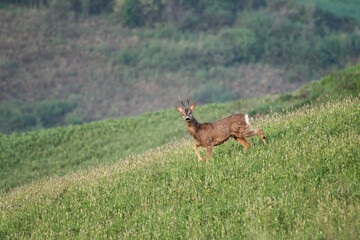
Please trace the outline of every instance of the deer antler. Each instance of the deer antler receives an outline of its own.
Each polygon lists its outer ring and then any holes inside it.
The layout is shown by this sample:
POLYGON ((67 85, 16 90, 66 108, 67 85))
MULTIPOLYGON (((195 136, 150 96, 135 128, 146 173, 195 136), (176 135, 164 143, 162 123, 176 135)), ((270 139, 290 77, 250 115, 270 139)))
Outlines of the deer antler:
POLYGON ((190 96, 188 96, 187 101, 187 108, 189 108, 190 98, 190 96))
POLYGON ((180 97, 179 95, 178 98, 185 110, 185 108, 186 108, 181 98, 180 97))

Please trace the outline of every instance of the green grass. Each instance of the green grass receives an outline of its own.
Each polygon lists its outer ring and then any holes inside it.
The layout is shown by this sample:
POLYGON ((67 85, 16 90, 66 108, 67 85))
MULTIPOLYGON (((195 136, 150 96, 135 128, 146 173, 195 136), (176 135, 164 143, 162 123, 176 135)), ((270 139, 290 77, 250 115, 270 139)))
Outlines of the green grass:
POLYGON ((158 149, 111 164, 103 165, 58 178, 54 178, 18 188, 0 197, 0 238, 5 239, 86 239, 91 238, 98 239, 109 238, 132 239, 156 238, 169 239, 218 239, 222 238, 241 239, 359 239, 360 235, 360 137, 360 98, 348 98, 312 107, 308 106, 286 114, 274 113, 256 121, 252 121, 252 128, 263 128, 269 140, 268 145, 263 146, 260 138, 251 138, 252 148, 245 152, 240 144, 232 140, 215 148, 208 164, 198 161, 193 148, 193 141, 177 140, 158 149))
MULTIPOLYGON (((17 133, 10 135, 0 135, 0 187, 6 190, 35 179, 42 177, 67 174, 71 171, 95 165, 102 162, 114 162, 126 156, 139 153, 145 150, 163 145, 176 137, 184 136, 187 130, 183 123, 182 117, 173 109, 165 111, 145 114, 136 117, 124 118, 116 120, 109 120, 80 125, 71 126, 30 132, 26 133, 17 133)), ((215 120, 220 116, 231 111, 226 106, 214 104, 201 108, 198 112, 202 119, 209 121, 215 120)))
MULTIPOLYGON (((185 123, 175 109, 170 109, 165 111, 145 114, 135 117, 103 121, 74 126, 62 127, 25 133, 17 133, 9 135, 0 135, 0 189, 6 191, 26 183, 46 177, 64 175, 76 170, 83 169, 102 163, 116 162, 125 157, 141 153, 149 149, 158 147, 175 139, 188 135, 185 123)), ((293 111, 297 108, 306 104, 316 104, 327 101, 331 98, 338 98, 342 95, 356 97, 360 92, 360 64, 338 73, 334 73, 319 81, 308 84, 298 91, 256 99, 206 105, 197 107, 194 114, 200 122, 214 121, 236 112, 248 112, 252 118, 273 112, 293 111)))

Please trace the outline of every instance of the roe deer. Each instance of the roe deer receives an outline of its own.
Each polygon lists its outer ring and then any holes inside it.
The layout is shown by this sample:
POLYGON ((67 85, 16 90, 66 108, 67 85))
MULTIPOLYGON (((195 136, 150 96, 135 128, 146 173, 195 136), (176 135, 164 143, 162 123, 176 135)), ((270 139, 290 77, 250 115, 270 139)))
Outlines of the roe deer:
POLYGON ((244 139, 250 137, 257 135, 261 136, 264 144, 266 144, 266 139, 264 133, 262 129, 249 129, 249 119, 247 114, 234 114, 215 122, 209 123, 200 123, 193 117, 192 113, 197 105, 195 101, 189 108, 190 98, 188 96, 186 108, 181 98, 179 97, 180 102, 184 108, 184 109, 178 106, 176 106, 177 111, 182 114, 185 121, 187 125, 189 133, 191 134, 194 139, 196 143, 195 148, 196 153, 200 161, 204 161, 201 157, 198 151, 198 147, 205 147, 207 152, 205 161, 209 160, 213 147, 221 144, 228 140, 231 136, 235 139, 245 147, 245 151, 250 146, 249 142, 244 139))

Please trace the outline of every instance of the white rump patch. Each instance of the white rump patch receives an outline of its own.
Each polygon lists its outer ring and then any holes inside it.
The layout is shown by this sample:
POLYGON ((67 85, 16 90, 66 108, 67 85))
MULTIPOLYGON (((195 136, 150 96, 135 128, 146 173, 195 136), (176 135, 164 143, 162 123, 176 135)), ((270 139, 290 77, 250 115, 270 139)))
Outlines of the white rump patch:
POLYGON ((248 115, 246 113, 245 115, 245 119, 247 126, 250 126, 249 119, 248 115))

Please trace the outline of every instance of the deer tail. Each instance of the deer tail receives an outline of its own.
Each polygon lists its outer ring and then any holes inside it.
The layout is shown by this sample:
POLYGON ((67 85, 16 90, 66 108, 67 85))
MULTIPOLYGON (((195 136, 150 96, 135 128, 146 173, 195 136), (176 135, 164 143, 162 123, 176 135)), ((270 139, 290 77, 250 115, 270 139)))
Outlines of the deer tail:
POLYGON ((245 114, 245 121, 248 127, 250 126, 248 114, 245 114))

